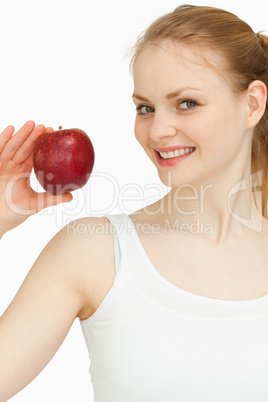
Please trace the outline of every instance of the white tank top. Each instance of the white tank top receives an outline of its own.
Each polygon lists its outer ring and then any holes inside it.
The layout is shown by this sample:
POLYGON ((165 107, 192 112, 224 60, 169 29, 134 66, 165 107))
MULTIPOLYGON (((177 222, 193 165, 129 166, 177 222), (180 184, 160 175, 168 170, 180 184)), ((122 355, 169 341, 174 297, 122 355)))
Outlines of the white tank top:
POLYGON ((112 223, 117 236, 121 257, 114 284, 94 314, 88 319, 81 321, 82 330, 88 347, 90 360, 90 373, 96 402, 268 402, 268 295, 255 299, 243 301, 233 301, 219 300, 190 293, 177 287, 164 278, 153 266, 147 255, 131 220, 126 214, 104 216, 112 223))

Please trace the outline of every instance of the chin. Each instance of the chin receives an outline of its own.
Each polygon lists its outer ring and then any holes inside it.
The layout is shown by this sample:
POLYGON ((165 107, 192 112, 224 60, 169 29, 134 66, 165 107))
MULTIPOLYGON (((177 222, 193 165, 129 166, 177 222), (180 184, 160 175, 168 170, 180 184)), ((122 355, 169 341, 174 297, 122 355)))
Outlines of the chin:
POLYGON ((175 174, 170 171, 168 171, 164 173, 162 172, 158 172, 159 178, 164 185, 168 187, 175 188, 177 188, 183 185, 187 185, 186 186, 191 184, 190 181, 185 178, 184 178, 175 174))

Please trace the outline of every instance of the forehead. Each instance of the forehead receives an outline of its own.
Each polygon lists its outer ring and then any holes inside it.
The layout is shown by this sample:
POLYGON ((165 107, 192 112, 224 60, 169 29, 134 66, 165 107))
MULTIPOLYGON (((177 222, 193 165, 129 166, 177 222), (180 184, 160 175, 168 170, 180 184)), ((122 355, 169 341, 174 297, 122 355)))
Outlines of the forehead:
POLYGON ((145 91, 154 89, 159 91, 168 92, 172 92, 175 86, 183 87, 188 86, 209 90, 227 91, 231 92, 231 89, 223 75, 227 68, 226 63, 223 58, 218 53, 207 48, 200 49, 187 47, 182 45, 171 44, 158 46, 149 46, 142 51, 138 56, 134 65, 133 74, 135 91, 145 91))

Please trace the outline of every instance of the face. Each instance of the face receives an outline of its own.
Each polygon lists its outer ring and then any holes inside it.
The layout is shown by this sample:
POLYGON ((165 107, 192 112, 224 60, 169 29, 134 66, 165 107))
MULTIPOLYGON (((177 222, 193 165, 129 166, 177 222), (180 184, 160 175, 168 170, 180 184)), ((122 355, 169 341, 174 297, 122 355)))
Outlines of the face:
MULTIPOLYGON (((137 114, 135 124, 135 135, 138 141, 157 168, 161 181, 168 186, 177 187, 186 184, 198 184, 213 183, 220 180, 227 180, 234 177, 234 172, 240 172, 250 160, 251 137, 247 132, 246 126, 248 110, 245 96, 238 97, 233 93, 231 88, 217 71, 206 64, 203 58, 197 59, 197 53, 185 48, 177 47, 175 52, 167 48, 150 48, 142 52, 137 58, 134 69, 134 91, 133 100, 137 109, 137 114)), ((219 56, 208 51, 202 55, 213 64, 219 63, 219 56)))

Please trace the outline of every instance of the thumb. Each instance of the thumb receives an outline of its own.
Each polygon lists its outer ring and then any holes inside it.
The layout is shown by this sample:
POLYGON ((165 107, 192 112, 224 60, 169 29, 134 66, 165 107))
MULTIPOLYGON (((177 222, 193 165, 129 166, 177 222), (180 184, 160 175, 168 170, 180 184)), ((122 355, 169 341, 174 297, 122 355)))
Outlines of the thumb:
POLYGON ((38 203, 39 207, 39 211, 46 208, 57 205, 61 203, 70 202, 73 200, 73 196, 72 194, 67 192, 60 195, 53 195, 46 192, 41 195, 40 193, 40 198, 38 203))

